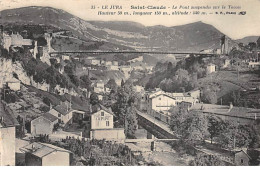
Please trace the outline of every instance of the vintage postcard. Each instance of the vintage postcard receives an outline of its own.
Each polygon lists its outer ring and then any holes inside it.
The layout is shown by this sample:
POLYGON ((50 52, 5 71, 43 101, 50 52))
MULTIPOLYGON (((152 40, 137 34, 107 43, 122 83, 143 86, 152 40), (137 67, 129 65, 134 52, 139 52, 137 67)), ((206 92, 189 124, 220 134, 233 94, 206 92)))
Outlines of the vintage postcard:
POLYGON ((260 161, 260 0, 96 0, 0 0, 0 166, 260 166, 260 161))

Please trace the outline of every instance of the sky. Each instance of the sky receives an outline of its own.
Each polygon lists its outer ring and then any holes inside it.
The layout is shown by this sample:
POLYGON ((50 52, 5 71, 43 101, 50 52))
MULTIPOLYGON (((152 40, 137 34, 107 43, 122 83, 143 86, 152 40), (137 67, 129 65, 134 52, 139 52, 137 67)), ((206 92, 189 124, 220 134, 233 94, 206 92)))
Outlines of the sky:
MULTIPOLYGON (((213 25, 219 30, 233 39, 238 39, 247 36, 260 36, 260 0, 141 0, 143 1, 137 0, 25 0, 0 0, 0 10, 31 6, 47 6, 62 9, 85 20, 114 21, 133 21, 138 22, 146 26, 160 25, 171 26, 181 25, 198 21, 213 25), (246 11, 246 15, 199 15, 179 16, 181 15, 167 16, 162 15, 144 16, 122 15, 110 16, 98 15, 99 9, 91 9, 92 4, 100 8, 105 5, 122 5, 124 11, 134 11, 130 9, 131 5, 138 6, 149 6, 147 5, 158 6, 164 5, 168 7, 177 6, 178 8, 181 6, 205 6, 207 5, 212 7, 225 5, 227 7, 225 10, 219 9, 212 12, 223 11, 235 12, 246 11), (227 9, 229 5, 242 7, 239 9, 227 9)), ((208 13, 213 10, 205 10, 208 13)), ((139 12, 142 10, 134 10, 139 12)), ((155 11, 154 9, 149 11, 155 11)))

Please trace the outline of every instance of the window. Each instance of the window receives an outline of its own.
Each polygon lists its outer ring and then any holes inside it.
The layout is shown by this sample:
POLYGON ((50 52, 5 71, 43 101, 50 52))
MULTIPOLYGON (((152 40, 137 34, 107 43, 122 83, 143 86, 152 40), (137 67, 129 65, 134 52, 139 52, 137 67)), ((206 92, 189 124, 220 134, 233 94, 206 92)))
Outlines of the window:
POLYGON ((106 126, 109 126, 109 121, 106 121, 106 126))
POLYGON ((243 164, 243 159, 241 159, 241 164, 243 164))
POLYGON ((58 117, 61 117, 61 114, 59 112, 58 117))
POLYGON ((161 100, 161 98, 158 99, 161 100))
POLYGON ((101 115, 102 116, 104 116, 104 112, 102 110, 101 115))

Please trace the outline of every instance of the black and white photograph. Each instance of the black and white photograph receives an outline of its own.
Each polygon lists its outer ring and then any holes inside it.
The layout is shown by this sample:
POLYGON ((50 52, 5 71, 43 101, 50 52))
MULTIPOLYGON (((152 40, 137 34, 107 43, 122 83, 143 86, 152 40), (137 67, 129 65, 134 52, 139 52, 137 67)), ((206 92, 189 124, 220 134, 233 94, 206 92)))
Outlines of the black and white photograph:
POLYGON ((260 0, 106 0, 0 0, 0 166, 152 166, 260 166, 260 0))

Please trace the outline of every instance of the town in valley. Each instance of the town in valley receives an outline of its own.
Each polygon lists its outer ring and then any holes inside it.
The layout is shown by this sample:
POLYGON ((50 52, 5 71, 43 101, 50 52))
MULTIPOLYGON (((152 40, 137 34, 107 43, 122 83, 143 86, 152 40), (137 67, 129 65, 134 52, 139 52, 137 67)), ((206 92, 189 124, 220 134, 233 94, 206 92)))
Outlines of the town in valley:
MULTIPOLYGON (((154 26, 145 26, 141 23, 113 21, 86 21, 62 10, 49 7, 32 6, 1 11, 0 44, 0 166, 7 166, 256 166, 260 164, 260 36, 235 40, 221 32, 211 25, 201 22, 197 22, 174 27, 154 26)), ((122 9, 116 5, 101 8, 122 9)), ((132 9, 141 9, 146 7, 136 7, 132 9)))

